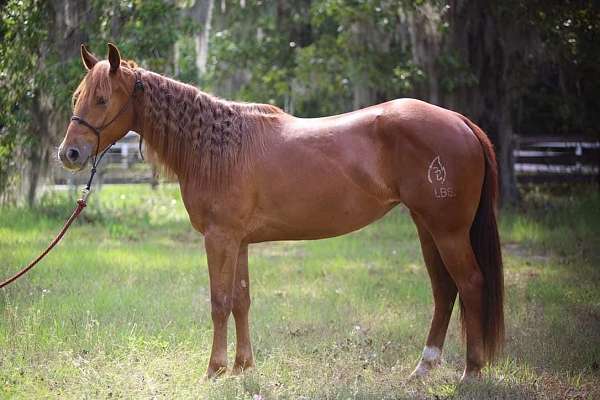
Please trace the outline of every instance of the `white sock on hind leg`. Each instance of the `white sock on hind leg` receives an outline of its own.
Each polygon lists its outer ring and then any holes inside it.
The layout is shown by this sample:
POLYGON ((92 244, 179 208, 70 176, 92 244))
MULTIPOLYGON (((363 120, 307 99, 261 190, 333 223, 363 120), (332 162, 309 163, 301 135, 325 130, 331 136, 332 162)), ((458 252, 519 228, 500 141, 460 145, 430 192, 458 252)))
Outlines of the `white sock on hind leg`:
POLYGON ((422 360, 430 363, 434 363, 439 361, 441 355, 441 351, 439 348, 432 346, 433 347, 425 346, 422 355, 422 360))
POLYGON ((431 368, 438 364, 441 358, 441 349, 434 346, 425 346, 424 350, 423 350, 421 359, 418 364, 412 375, 421 376, 427 374, 431 368))

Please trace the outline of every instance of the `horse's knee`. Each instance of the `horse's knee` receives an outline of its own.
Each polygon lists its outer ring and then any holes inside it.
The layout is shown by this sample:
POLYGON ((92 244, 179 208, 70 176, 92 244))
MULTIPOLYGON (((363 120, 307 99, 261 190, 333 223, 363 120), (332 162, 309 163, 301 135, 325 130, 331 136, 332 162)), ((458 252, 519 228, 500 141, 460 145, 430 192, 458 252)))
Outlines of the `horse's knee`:
POLYGON ((242 288, 236 291, 233 302, 233 306, 232 310, 234 314, 243 313, 249 310, 251 304, 251 300, 249 294, 247 290, 242 288))
POLYGON ((251 303, 249 296, 242 296, 244 297, 239 297, 234 300, 232 311, 235 315, 240 315, 249 311, 251 303))
POLYGON ((215 296, 211 298, 211 315, 214 322, 222 322, 227 320, 229 316, 232 311, 233 305, 232 299, 226 296, 215 296))

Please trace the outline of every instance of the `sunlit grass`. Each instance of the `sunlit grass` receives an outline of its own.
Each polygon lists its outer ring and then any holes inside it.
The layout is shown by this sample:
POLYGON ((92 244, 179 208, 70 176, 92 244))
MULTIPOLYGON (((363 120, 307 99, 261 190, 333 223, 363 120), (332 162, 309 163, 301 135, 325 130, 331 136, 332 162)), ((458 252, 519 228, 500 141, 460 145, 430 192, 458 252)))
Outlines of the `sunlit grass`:
MULTIPOLYGON (((106 186, 91 198, 89 207, 58 248, 27 276, 0 293, 0 397, 31 399, 43 397, 80 398, 331 398, 535 398, 598 397, 600 350, 600 234, 600 197, 595 190, 582 190, 558 197, 541 192, 529 193, 523 210, 504 210, 501 223, 506 265, 508 339, 504 355, 486 371, 484 381, 468 385, 457 385, 464 362, 464 350, 456 320, 452 321, 445 350, 445 363, 425 382, 406 382, 406 378, 416 363, 427 332, 432 309, 429 283, 415 230, 405 210, 399 208, 375 224, 348 236, 320 241, 267 243, 250 247, 252 299, 251 326, 257 368, 237 377, 228 376, 213 382, 202 381, 210 350, 211 326, 207 270, 201 236, 191 229, 176 186, 164 185, 154 192, 147 186, 106 186)), ((17 270, 45 246, 74 206, 68 193, 48 195, 37 209, 0 208, 0 269, 3 277, 17 270)), ((230 357, 234 354, 233 323, 230 330, 230 357)))

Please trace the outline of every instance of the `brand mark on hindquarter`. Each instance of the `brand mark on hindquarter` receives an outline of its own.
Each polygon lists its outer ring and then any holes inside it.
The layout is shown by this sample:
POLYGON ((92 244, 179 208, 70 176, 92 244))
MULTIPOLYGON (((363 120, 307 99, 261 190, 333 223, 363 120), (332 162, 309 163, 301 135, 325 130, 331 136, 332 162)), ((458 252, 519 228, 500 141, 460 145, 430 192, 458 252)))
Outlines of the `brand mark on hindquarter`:
POLYGON ((447 173, 439 155, 437 155, 431 162, 429 166, 427 174, 427 178, 430 184, 432 184, 433 188, 434 197, 437 199, 443 199, 456 197, 456 193, 453 188, 446 184, 447 173))
POLYGON ((439 188, 434 188, 434 194, 435 198, 442 199, 447 198, 451 198, 457 196, 452 188, 445 187, 441 187, 439 188))
POLYGON ((428 181, 431 183, 438 182, 443 184, 446 179, 446 172, 445 168, 441 162, 439 154, 433 160, 430 164, 428 170, 428 181))

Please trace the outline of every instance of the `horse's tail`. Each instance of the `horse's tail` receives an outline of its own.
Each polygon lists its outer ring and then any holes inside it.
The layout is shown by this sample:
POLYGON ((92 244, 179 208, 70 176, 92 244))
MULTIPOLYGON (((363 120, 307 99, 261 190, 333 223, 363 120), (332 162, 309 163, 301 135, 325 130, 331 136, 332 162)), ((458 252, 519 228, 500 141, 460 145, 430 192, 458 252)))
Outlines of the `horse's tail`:
POLYGON ((485 133, 481 128, 464 116, 460 116, 477 137, 481 144, 484 153, 485 163, 485 172, 479 205, 474 220, 470 229, 470 236, 471 244, 484 279, 484 285, 482 311, 483 339, 486 358, 491 361, 502 347, 504 339, 504 322, 503 299, 504 295, 503 272, 503 266, 496 214, 497 209, 498 185, 498 173, 495 153, 491 142, 485 133))

